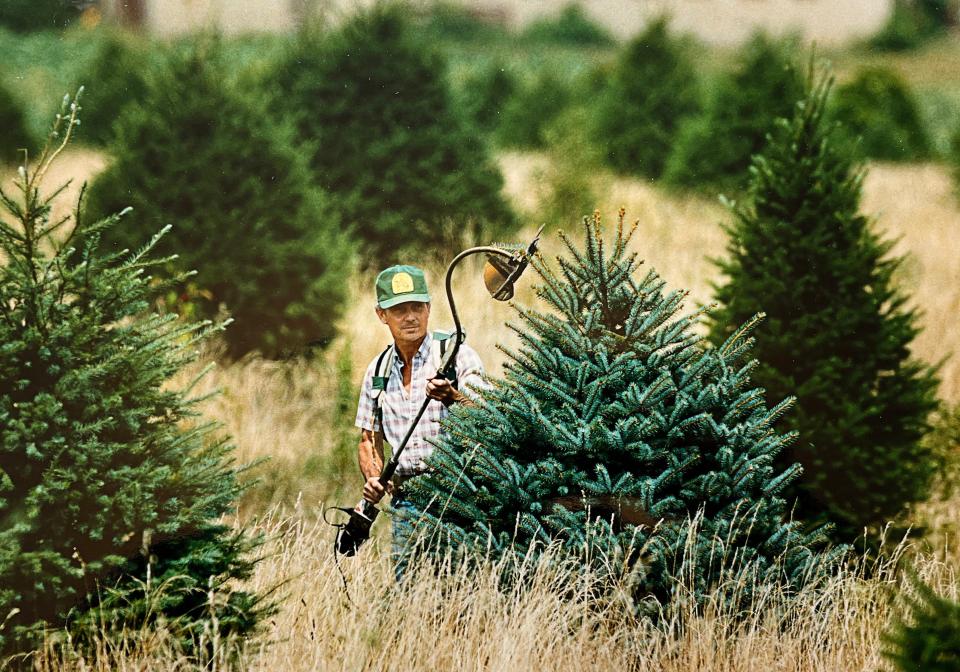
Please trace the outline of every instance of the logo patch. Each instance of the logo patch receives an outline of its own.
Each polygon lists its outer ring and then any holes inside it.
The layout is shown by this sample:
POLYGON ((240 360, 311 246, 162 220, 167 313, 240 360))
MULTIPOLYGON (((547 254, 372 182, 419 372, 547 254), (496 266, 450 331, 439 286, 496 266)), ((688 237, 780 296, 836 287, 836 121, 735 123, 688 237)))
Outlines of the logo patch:
POLYGON ((394 275, 392 279, 392 290, 394 294, 400 294, 412 292, 414 289, 414 283, 411 275, 405 272, 399 272, 394 275))

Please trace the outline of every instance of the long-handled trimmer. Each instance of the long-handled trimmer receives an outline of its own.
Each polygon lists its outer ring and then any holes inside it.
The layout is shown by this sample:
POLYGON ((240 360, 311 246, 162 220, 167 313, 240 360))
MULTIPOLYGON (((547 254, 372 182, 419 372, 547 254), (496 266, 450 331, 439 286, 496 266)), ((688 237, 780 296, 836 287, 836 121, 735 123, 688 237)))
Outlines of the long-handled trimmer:
MULTIPOLYGON (((453 297, 451 283, 453 270, 460 262, 471 255, 483 253, 487 255, 487 261, 484 267, 484 281, 487 289, 493 298, 499 301, 509 300, 514 294, 514 284, 523 272, 537 249, 543 226, 541 226, 532 242, 525 249, 519 246, 515 249, 487 246, 469 248, 456 256, 447 268, 445 279, 446 294, 455 325, 453 346, 447 348, 436 377, 447 378, 454 367, 458 351, 464 339, 464 335, 453 297)), ((359 548, 369 537, 371 527, 379 513, 379 508, 363 499, 354 509, 340 508, 351 516, 346 524, 339 525, 336 541, 336 552, 348 556, 354 556, 359 548)), ((386 486, 398 466, 400 457, 426 409, 431 399, 427 398, 419 410, 401 443, 395 450, 379 476, 379 481, 386 486)))

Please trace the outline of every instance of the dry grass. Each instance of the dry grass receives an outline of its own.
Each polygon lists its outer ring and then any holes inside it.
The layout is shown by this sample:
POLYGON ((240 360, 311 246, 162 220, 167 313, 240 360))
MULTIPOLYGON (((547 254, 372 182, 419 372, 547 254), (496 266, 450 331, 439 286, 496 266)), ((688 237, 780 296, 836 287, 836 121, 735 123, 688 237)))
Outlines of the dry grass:
MULTIPOLYGON (((716 602, 698 613, 685 602, 664 610, 658 622, 634 617, 624 595, 615 590, 598 596, 590 593, 591 577, 572 567, 534 570, 526 590, 498 590, 500 567, 492 564, 470 574, 449 566, 437 571, 425 566, 397 586, 381 544, 368 544, 359 557, 343 563, 354 604, 347 599, 330 551, 330 530, 296 511, 288 518, 270 514, 256 525, 272 539, 269 556, 259 565, 251 587, 267 591, 282 581, 284 598, 280 612, 266 624, 262 639, 244 642, 221 642, 205 670, 380 670, 401 663, 406 670, 631 670, 755 672, 783 671, 830 672, 882 669, 881 636, 890 619, 892 589, 902 589, 902 579, 887 565, 868 580, 853 569, 839 574, 824 590, 806 592, 791 600, 774 587, 759 593, 748 615, 734 614, 716 602)), ((138 633, 128 650, 104 643, 99 652, 85 657, 48 655, 37 661, 37 670, 186 670, 188 662, 161 633, 138 633)), ((958 598, 957 556, 926 554, 914 559, 920 576, 944 594, 958 598)))

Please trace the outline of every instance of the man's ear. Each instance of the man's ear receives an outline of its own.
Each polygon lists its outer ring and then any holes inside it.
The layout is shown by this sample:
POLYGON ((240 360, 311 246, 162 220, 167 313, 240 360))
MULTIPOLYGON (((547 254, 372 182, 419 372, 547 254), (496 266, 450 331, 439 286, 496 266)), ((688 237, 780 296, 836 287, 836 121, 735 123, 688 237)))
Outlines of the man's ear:
POLYGON ((386 312, 381 308, 379 306, 375 306, 375 310, 379 320, 382 324, 387 324, 386 316, 386 312))

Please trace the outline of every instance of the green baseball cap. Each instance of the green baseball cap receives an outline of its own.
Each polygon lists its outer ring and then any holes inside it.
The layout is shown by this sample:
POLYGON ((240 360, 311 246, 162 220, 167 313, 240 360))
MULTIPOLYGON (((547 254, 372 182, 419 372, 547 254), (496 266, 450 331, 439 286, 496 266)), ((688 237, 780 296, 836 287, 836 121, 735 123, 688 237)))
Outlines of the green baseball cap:
POLYGON ((406 302, 431 302, 424 273, 421 269, 408 265, 395 265, 381 271, 376 280, 376 286, 377 304, 382 310, 406 302))

